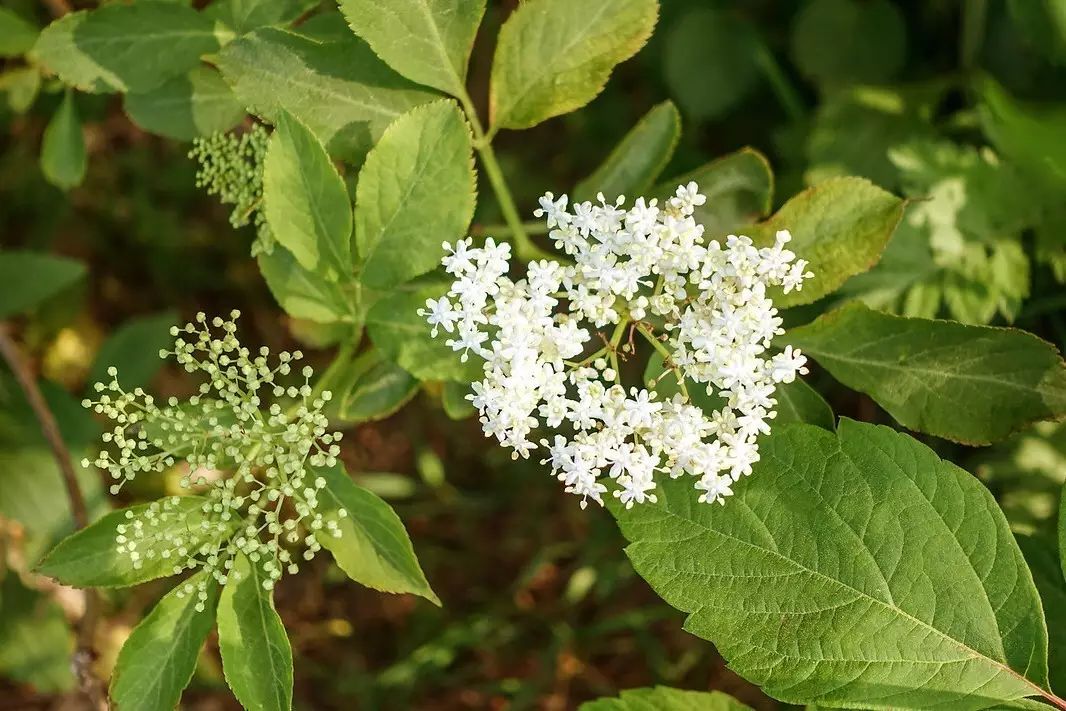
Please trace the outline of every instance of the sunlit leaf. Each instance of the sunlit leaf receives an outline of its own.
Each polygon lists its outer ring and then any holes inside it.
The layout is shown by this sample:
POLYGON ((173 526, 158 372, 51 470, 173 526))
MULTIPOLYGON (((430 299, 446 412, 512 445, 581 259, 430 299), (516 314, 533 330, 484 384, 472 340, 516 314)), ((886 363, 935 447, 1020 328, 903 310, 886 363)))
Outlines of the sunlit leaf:
POLYGON ((474 211, 476 192, 470 131, 458 107, 451 101, 441 101, 418 107, 398 118, 386 131, 368 156, 359 177, 355 209, 355 240, 361 264, 360 280, 371 288, 388 289, 434 269, 443 255, 442 242, 453 243, 465 236, 474 211))
POLYGON ((603 698, 584 703, 579 707, 579 711, 751 711, 750 707, 721 692, 708 692, 688 691, 659 686, 646 688, 623 690, 617 698, 603 698))
POLYGON ((336 538, 325 529, 316 533, 319 542, 330 551, 340 568, 355 581, 382 592, 416 594, 438 605, 440 601, 430 587, 420 567, 409 538, 400 520, 391 507, 377 496, 356 484, 340 466, 318 470, 317 475, 325 478, 327 484, 319 496, 323 513, 338 520, 341 536, 336 538), (342 507, 348 514, 341 519, 337 513, 342 507))
POLYGON ((116 711, 157 711, 176 707, 183 689, 188 685, 196 665, 198 654, 213 624, 219 595, 218 585, 207 573, 200 572, 179 585, 160 600, 148 615, 134 629, 120 651, 111 679, 110 696, 116 711), (208 595, 203 612, 195 610, 199 599, 194 587, 201 582, 206 582, 208 595))
POLYGON ((260 711, 289 711, 292 701, 293 667, 291 647, 282 621, 274 607, 272 591, 264 588, 265 579, 261 565, 249 563, 247 556, 238 554, 219 599, 217 611, 219 645, 226 681, 244 708, 260 711))
POLYGON ((1053 346, 1024 331, 959 324, 955 322, 899 317, 873 311, 856 302, 824 315, 811 324, 788 331, 787 341, 810 355, 843 384, 870 395, 904 426, 956 441, 979 445, 1000 439, 1034 421, 1066 416, 1066 366, 1053 346))
POLYGON ((173 78, 149 92, 126 94, 123 107, 133 122, 145 130, 171 138, 187 140, 229 130, 239 123, 245 115, 244 109, 216 69, 205 66, 199 66, 184 75, 173 78))
POLYGON ((777 699, 791 703, 815 702, 832 707, 914 709, 937 707, 977 711, 1042 693, 1047 684, 1046 633, 1038 595, 1021 553, 991 494, 973 477, 908 436, 883 427, 843 419, 836 434, 806 424, 781 427, 760 442, 761 457, 751 477, 735 484, 735 495, 722 507, 698 503, 690 480, 662 481, 658 503, 625 508, 612 498, 611 508, 631 545, 625 550, 637 570, 669 604, 689 613, 684 629, 714 643, 733 669, 777 699))
POLYGON ((354 32, 370 44, 376 54, 398 72, 411 80, 457 96, 465 95, 466 70, 473 42, 485 8, 485 0, 392 0, 386 8, 373 0, 340 0, 340 7, 354 32))
POLYGON ((526 0, 513 13, 501 28, 493 64, 490 97, 490 123, 497 128, 527 128, 554 116, 567 113, 587 104, 603 89, 615 65, 633 56, 644 44, 652 33, 658 14, 657 0, 587 0, 578 4, 567 0, 526 0))

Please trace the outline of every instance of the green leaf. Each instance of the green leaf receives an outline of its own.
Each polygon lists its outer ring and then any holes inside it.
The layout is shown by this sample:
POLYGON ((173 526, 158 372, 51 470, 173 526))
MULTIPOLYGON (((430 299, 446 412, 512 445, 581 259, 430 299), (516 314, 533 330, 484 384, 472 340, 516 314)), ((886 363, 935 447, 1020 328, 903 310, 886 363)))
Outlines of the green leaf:
POLYGON ((175 2, 142 1, 130 4, 113 2, 95 10, 71 13, 54 22, 43 31, 34 49, 37 60, 66 83, 88 92, 115 91, 143 93, 152 90, 172 77, 184 74, 198 65, 202 56, 219 48, 212 21, 189 7, 175 2))
MULTIPOLYGON (((109 513, 92 524, 60 542, 38 565, 36 572, 55 579, 62 584, 78 587, 117 587, 128 586, 175 574, 175 559, 142 556, 143 566, 136 570, 128 555, 117 552, 118 527, 128 523, 127 511, 138 517, 153 504, 141 504, 109 513)), ((205 532, 198 527, 203 515, 201 509, 207 499, 196 496, 168 497, 177 504, 167 516, 165 524, 156 528, 161 535, 182 536, 187 542, 187 547, 192 549, 207 541, 215 541, 218 536, 217 532, 205 532)))
POLYGON ((442 384, 441 398, 443 407, 448 417, 454 420, 462 420, 474 416, 478 411, 466 397, 471 391, 469 384, 452 381, 447 381, 442 384))
POLYGON ((13 113, 22 114, 29 110, 36 99, 41 85, 41 76, 39 70, 35 67, 16 67, 3 71, 0 75, 0 90, 7 95, 6 104, 13 113))
POLYGON ((1050 107, 1027 106, 1016 100, 992 80, 987 79, 980 84, 981 103, 978 108, 982 126, 991 141, 1002 154, 1021 168, 1047 183, 1047 188, 1057 195, 1066 189, 1066 108, 1061 105, 1050 107))
POLYGON ((812 356, 841 383, 868 394, 904 426, 966 444, 984 444, 998 440, 1035 421, 1066 416, 1066 366, 1053 346, 1021 330, 965 325, 949 321, 905 318, 873 311, 858 303, 849 303, 807 325, 788 331, 787 341, 812 356))
POLYGON ((666 34, 663 52, 663 72, 667 85, 687 116, 699 120, 715 119, 737 106, 759 85, 762 75, 759 63, 761 53, 767 52, 755 28, 738 14, 725 8, 693 4, 687 11, 676 17, 666 34))
MULTIPOLYGON (((19 446, 0 450, 0 517, 17 522, 23 527, 20 544, 21 554, 29 565, 34 565, 62 538, 72 532, 73 525, 70 505, 62 474, 51 451, 42 442, 35 446, 19 446)), ((91 516, 107 511, 106 495, 96 472, 82 468, 73 461, 77 478, 91 516)), ((36 422, 30 419, 33 427, 37 427, 36 422)))
POLYGON ((714 643, 733 669, 780 701, 862 708, 978 710, 1041 693, 1046 684, 1046 633, 1038 595, 1021 553, 991 494, 976 479, 912 438, 884 427, 842 419, 837 434, 807 424, 779 428, 760 442, 761 459, 751 477, 735 484, 735 495, 722 507, 699 504, 690 480, 665 480, 658 503, 626 509, 613 498, 610 506, 631 545, 625 550, 636 569, 668 603, 690 614, 684 629, 714 643))
POLYGON ((860 178, 845 177, 829 179, 804 191, 791 199, 768 220, 757 225, 751 236, 759 244, 772 244, 776 230, 789 230, 794 238, 788 247, 801 259, 807 260, 814 275, 804 283, 802 290, 782 295, 778 289, 773 301, 779 308, 811 303, 836 290, 850 277, 870 269, 877 261, 902 217, 906 202, 860 178))
POLYGON ((813 0, 805 4, 795 20, 792 37, 792 55, 801 72, 816 82, 832 86, 853 83, 879 83, 892 78, 902 66, 906 57, 906 29, 902 13, 888 0, 813 0))
POLYGON ((15 57, 25 54, 32 48, 36 41, 39 33, 38 29, 12 10, 0 6, 0 57, 15 57))
POLYGON ((159 601, 149 614, 135 627, 119 653, 110 684, 110 695, 116 711, 156 711, 177 707, 182 691, 189 683, 201 648, 214 622, 214 613, 219 597, 218 585, 206 573, 200 572, 176 587, 159 601), (198 597, 194 587, 206 581, 208 595, 203 612, 195 611, 198 597))
POLYGON ((818 392, 803 380, 797 377, 793 382, 779 384, 774 395, 777 401, 776 410, 777 414, 774 420, 774 426, 790 423, 805 423, 815 425, 833 431, 835 424, 835 416, 830 406, 818 392))
POLYGON ((485 9, 485 0, 394 0, 386 5, 370 0, 340 0, 340 7, 353 31, 368 43, 377 55, 398 72, 412 81, 438 89, 458 97, 465 95, 466 72, 471 49, 485 9))
POLYGON ((262 587, 265 580, 261 566, 251 564, 245 554, 238 554, 218 603, 217 618, 219 645, 226 681, 243 708, 256 711, 289 711, 292 701, 293 673, 292 651, 283 623, 274 606, 272 592, 262 587))
POLYGON ((449 282, 433 280, 406 284, 376 302, 367 313, 366 326, 370 339, 383 355, 420 380, 454 380, 468 383, 481 377, 482 368, 477 357, 471 358, 464 364, 460 359, 461 355, 445 344, 447 335, 441 332, 437 338, 432 337, 429 325, 417 312, 429 298, 439 298, 448 292, 449 282))
POLYGON ((1066 3, 1061 0, 1008 0, 1007 5, 1012 20, 1030 43, 1046 58, 1059 65, 1066 65, 1066 3))
POLYGON ((74 646, 74 638, 61 608, 46 596, 23 585, 14 571, 8 570, 0 583, 0 674, 11 679, 32 685, 37 692, 50 693, 69 691, 75 687, 70 661, 74 646))
POLYGON ((40 163, 42 171, 49 182, 62 189, 67 190, 80 184, 84 177, 87 165, 87 156, 82 127, 74 101, 73 92, 68 90, 59 107, 45 129, 41 148, 40 163))
POLYGON ((675 106, 669 100, 655 106, 631 129, 600 166, 589 176, 577 184, 573 192, 574 201, 591 200, 601 191, 611 202, 620 195, 639 196, 657 179, 674 153, 681 131, 680 117, 675 106))
POLYGON ((1040 594, 1047 623, 1049 637, 1048 662, 1050 687, 1054 690, 1059 691, 1066 689, 1066 585, 1055 548, 1055 540, 1017 535, 1017 542, 1025 557, 1037 588, 1040 594))
POLYGON ((0 320, 27 312, 45 300, 70 286, 83 277, 86 271, 83 264, 72 259, 28 251, 0 251, 0 281, 5 287, 0 293, 0 320))
POLYGON ((464 237, 474 212, 476 187, 470 131, 458 107, 451 100, 432 103, 411 110, 391 124, 369 155, 359 177, 356 195, 355 218, 356 245, 361 261, 361 281, 374 288, 388 289, 434 269, 441 262, 441 241, 454 242, 464 237))
POLYGON ((293 255, 288 250, 278 247, 267 253, 258 254, 257 262, 268 287, 281 307, 291 316, 321 323, 332 323, 344 320, 353 321, 357 318, 354 305, 358 300, 357 294, 345 293, 343 285, 325 280, 319 275, 300 266, 293 255))
POLYGON ((204 13, 225 24, 239 34, 247 33, 263 27, 289 24, 317 5, 317 0, 220 0, 205 8, 204 13))
POLYGON ((134 318, 126 322, 105 341, 98 351, 87 381, 88 383, 109 382, 111 378, 106 374, 109 366, 117 367, 119 382, 127 392, 147 385, 163 363, 158 351, 169 348, 172 344, 171 327, 177 324, 177 312, 169 311, 157 315, 134 318))
POLYGON ((690 172, 659 184, 651 192, 651 196, 662 200, 673 196, 678 186, 694 181, 699 185, 701 193, 707 197, 705 204, 696 208, 695 220, 704 226, 709 236, 722 237, 769 214, 772 202, 774 183, 773 176, 768 162, 762 154, 752 148, 745 148, 708 163, 690 172))
POLYGON ((658 2, 654 0, 586 0, 577 4, 566 0, 527 0, 514 11, 501 28, 493 64, 490 91, 490 122, 493 128, 528 128, 545 120, 580 108, 597 96, 605 85, 614 66, 636 54, 652 34, 658 15, 658 2))
POLYGON ((295 33, 273 28, 264 28, 230 42, 217 57, 217 65, 243 105, 264 118, 276 122, 283 108, 313 131, 334 156, 353 163, 360 163, 373 143, 393 120, 411 108, 436 98, 436 94, 424 90, 395 73, 375 56, 366 44, 349 34, 341 40, 317 41, 295 33))
POLYGON ((419 389, 419 382, 407 372, 391 361, 385 360, 375 348, 361 354, 346 365, 336 384, 332 388, 339 418, 350 423, 379 420, 391 416, 413 398, 419 389))
POLYGON ((290 251, 303 269, 316 271, 332 283, 350 274, 352 262, 351 251, 352 220, 351 205, 343 180, 332 163, 324 147, 308 128, 282 110, 270 140, 263 167, 263 195, 265 214, 272 233, 277 242, 290 251))
POLYGON ((631 689, 620 692, 619 698, 603 698, 584 703, 579 707, 579 711, 752 711, 750 707, 721 692, 702 692, 681 690, 660 686, 645 688, 631 689))
POLYGON ((1059 504, 1058 521, 1058 542, 1060 565, 1060 569, 1066 579, 1066 487, 1064 487, 1062 493, 1059 504))
POLYGON ((352 579, 366 586, 383 592, 416 594, 438 605, 440 601, 430 587, 420 567, 409 538, 400 520, 393 509, 376 495, 357 485, 341 466, 316 470, 317 475, 325 478, 326 485, 319 495, 321 513, 338 521, 341 537, 335 538, 326 530, 316 532, 316 537, 323 547, 330 550, 339 567, 352 579), (338 518, 337 512, 343 508, 348 514, 343 518, 338 518))
POLYGON ((179 140, 187 140, 229 130, 238 124, 245 115, 244 109, 217 69, 199 65, 184 75, 173 78, 147 93, 128 93, 124 100, 124 109, 134 123, 147 131, 179 140))

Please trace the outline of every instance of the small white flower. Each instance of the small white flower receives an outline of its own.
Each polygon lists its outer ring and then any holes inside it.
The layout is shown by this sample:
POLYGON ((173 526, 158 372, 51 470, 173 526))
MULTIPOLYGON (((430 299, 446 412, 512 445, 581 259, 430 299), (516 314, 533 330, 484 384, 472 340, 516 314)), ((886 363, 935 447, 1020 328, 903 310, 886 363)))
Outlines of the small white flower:
POLYGON ((445 248, 444 267, 456 278, 447 295, 429 301, 421 312, 436 335, 438 328, 455 335, 445 341, 466 360, 471 353, 483 360, 483 375, 467 397, 478 411, 484 433, 525 458, 537 447, 531 435, 544 426, 556 430, 552 440, 538 440, 548 454, 542 461, 569 492, 600 504, 611 480, 614 494, 625 507, 655 501, 656 473, 695 477, 700 502, 725 502, 734 481, 751 473, 759 457, 757 438, 769 432, 774 415, 776 387, 806 373, 806 358, 790 347, 773 356, 767 351, 782 332, 782 320, 767 293, 770 286, 797 290, 810 275, 806 262, 784 247, 793 239, 788 231, 779 231, 772 246, 759 248, 745 235, 729 235, 723 244, 707 239, 692 215, 707 200, 691 182, 663 204, 639 198, 626 210, 623 198, 570 205, 567 196, 544 195, 534 215, 545 219, 551 240, 573 260, 568 266, 544 259, 527 265, 526 278, 515 281, 507 276, 510 245, 489 240, 480 248, 467 239, 445 248), (705 413, 680 394, 661 402, 649 388, 622 388, 617 363, 634 355, 629 340, 637 330, 656 345, 667 369, 657 381, 681 382, 725 399, 722 409, 705 413), (664 320, 661 333, 650 332, 648 313, 664 320))

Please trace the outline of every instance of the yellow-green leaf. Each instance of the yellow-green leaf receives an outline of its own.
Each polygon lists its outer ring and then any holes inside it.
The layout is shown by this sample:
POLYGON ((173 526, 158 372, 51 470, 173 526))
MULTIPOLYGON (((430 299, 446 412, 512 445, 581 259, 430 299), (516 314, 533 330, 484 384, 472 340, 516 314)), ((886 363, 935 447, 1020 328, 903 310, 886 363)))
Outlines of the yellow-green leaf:
POLYGON ((292 651, 283 623, 274 606, 272 591, 264 588, 265 577, 260 565, 251 564, 245 554, 237 554, 220 598, 217 611, 219 645, 226 681, 243 707, 251 711, 289 711, 292 701, 293 673, 292 651))
POLYGON ((651 36, 658 14, 658 0, 528 0, 519 6, 504 24, 500 32, 493 65, 490 92, 490 123, 495 128, 528 128, 545 120, 581 108, 600 93, 616 65, 634 55, 651 36))
POLYGON ((65 190, 79 185, 84 177, 87 165, 87 156, 82 127, 74 101, 73 92, 67 91, 59 107, 45 129, 41 150, 40 163, 42 171, 49 182, 65 190))
POLYGON ((377 55, 399 73, 415 82, 458 96, 465 95, 466 71, 471 49, 485 8, 485 0, 391 0, 386 4, 369 0, 340 0, 340 7, 353 31, 368 43, 377 55))
POLYGON ((454 242, 464 237, 474 212, 476 188, 470 131, 456 103, 448 100, 420 106, 399 117, 387 130, 368 156, 360 175, 356 194, 355 217, 356 244, 361 264, 360 281, 373 288, 388 289, 434 269, 443 255, 441 242, 454 242))

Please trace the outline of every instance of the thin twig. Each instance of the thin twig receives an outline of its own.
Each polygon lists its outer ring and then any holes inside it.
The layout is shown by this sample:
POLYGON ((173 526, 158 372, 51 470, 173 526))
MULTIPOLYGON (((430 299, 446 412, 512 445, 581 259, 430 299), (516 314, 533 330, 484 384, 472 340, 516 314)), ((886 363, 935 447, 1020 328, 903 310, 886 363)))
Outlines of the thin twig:
MULTIPOLYGON (((32 409, 62 474, 76 528, 80 529, 88 526, 88 511, 73 467, 72 460, 53 415, 42 395, 31 370, 17 345, 11 337, 7 324, 0 323, 0 354, 11 370, 32 409)), ((92 665, 96 658, 94 641, 98 610, 98 598, 94 590, 87 588, 84 592, 85 609, 78 626, 77 645, 71 662, 82 691, 95 709, 107 707, 99 679, 93 674, 92 665)))
POLYGON ((72 7, 67 0, 44 0, 44 3, 47 7, 54 18, 58 18, 72 11, 72 7))

